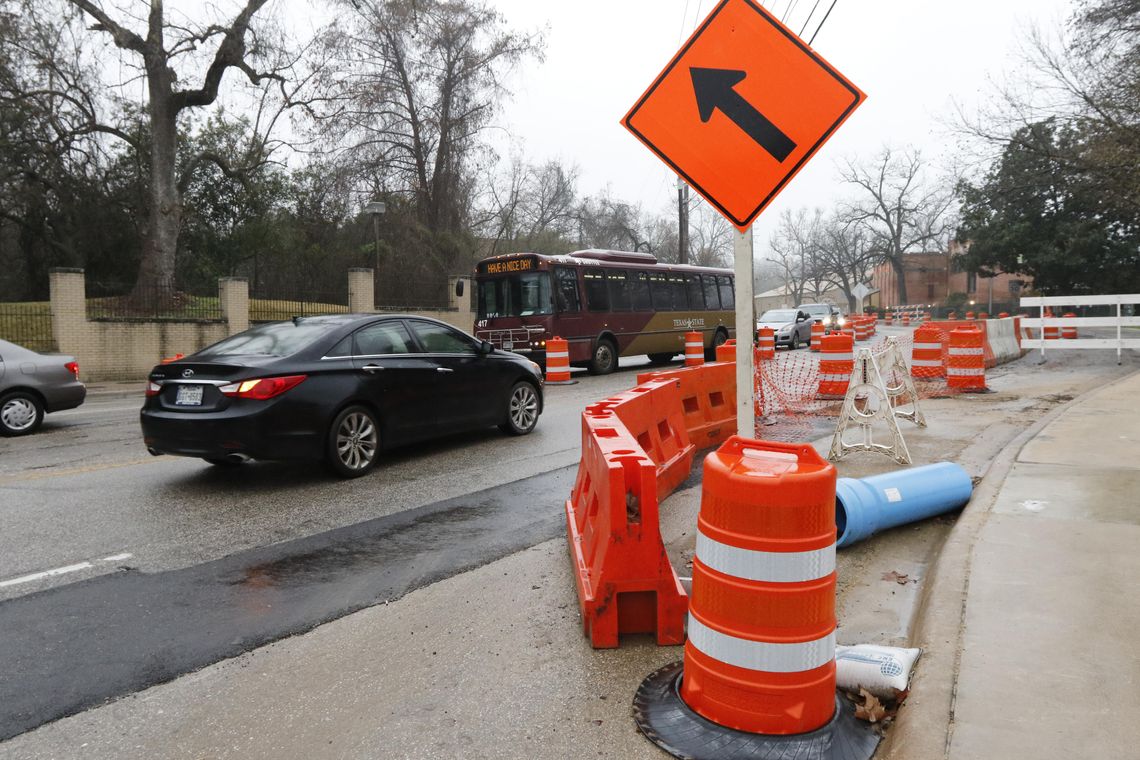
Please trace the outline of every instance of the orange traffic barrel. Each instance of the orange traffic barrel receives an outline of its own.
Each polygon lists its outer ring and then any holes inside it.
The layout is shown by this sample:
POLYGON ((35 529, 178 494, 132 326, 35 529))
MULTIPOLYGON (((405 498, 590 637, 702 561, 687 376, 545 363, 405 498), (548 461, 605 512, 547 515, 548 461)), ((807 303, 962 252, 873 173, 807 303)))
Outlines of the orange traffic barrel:
POLYGON ((968 392, 985 391, 985 379, 984 332, 975 328, 955 328, 950 333, 946 373, 948 387, 953 390, 968 392))
POLYGON ((775 358, 775 352, 776 348, 775 339, 775 332, 773 328, 767 327, 761 327, 758 332, 757 351, 756 355, 758 360, 770 360, 775 358))
POLYGON ((835 506, 836 470, 809 445, 751 440, 733 436, 705 461, 680 698, 696 713, 721 726, 754 733, 788 735, 813 731, 831 720, 835 710, 835 506))
POLYGON ((909 313, 904 313, 902 316, 902 326, 910 326, 910 317, 909 313))
POLYGON ((966 312, 965 318, 969 320, 972 320, 976 318, 976 314, 972 311, 967 311, 969 312, 966 312))
POLYGON ((949 320, 956 320, 957 318, 957 313, 954 311, 952 311, 948 313, 947 318, 949 320))
POLYGON ((576 382, 571 379, 568 345, 568 341, 556 336, 546 342, 546 361, 547 369, 546 384, 572 384, 576 382))
MULTIPOLYGON (((1060 328, 1057 326, 1045 326, 1043 329, 1043 337, 1047 340, 1053 340, 1060 339, 1060 328)), ((1044 314, 1044 318, 1048 318, 1050 319, 1054 317, 1053 313, 1048 309, 1044 314)))
POLYGON ((735 362, 736 356, 736 343, 735 339, 729 339, 724 343, 716 347, 716 362, 735 362))
POLYGON ((819 380, 817 397, 822 398, 845 398, 854 365, 854 341, 851 335, 844 333, 826 335, 821 342, 821 353, 819 361, 819 380))
POLYGON ((859 341, 867 340, 870 336, 870 329, 865 318, 853 318, 855 334, 855 339, 859 341))
POLYGON ((924 322, 928 322, 932 320, 932 313, 928 311, 925 311, 923 317, 924 315, 924 322))
POLYGON ((687 367, 703 365, 704 361, 704 346, 702 333, 698 331, 685 332, 685 356, 684 365, 687 367))
MULTIPOLYGON (((1078 339, 1078 330, 1076 326, 1063 326, 1061 329, 1061 339, 1078 339)), ((1062 315, 1063 318, 1076 318, 1077 314, 1069 312, 1062 315)))
POLYGON ((821 343, 826 331, 822 322, 814 322, 811 328, 810 349, 813 352, 819 352, 821 348, 821 343))
POLYGON ((912 377, 922 379, 929 379, 945 377, 945 369, 942 356, 943 350, 943 331, 930 325, 923 325, 915 331, 912 351, 911 372, 912 377))
POLYGON ((986 312, 981 312, 978 316, 978 318, 984 320, 989 319, 989 314, 986 312))

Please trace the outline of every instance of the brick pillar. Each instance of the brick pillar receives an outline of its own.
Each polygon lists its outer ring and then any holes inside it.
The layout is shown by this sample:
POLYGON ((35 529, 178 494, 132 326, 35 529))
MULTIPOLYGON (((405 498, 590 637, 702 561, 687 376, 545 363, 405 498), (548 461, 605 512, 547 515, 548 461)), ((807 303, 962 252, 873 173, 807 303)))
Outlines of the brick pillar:
POLYGON ((228 334, 232 335, 243 331, 249 328, 249 290, 247 278, 239 277, 226 277, 218 279, 218 293, 223 315, 228 324, 227 328, 228 334))
POLYGON ((370 268, 349 268, 348 273, 348 295, 349 301, 348 305, 350 313, 370 313, 375 311, 374 284, 374 270, 370 268))
POLYGON ((53 337, 58 351, 78 356, 86 349, 86 309, 85 278, 84 269, 60 268, 51 268, 49 272, 50 304, 53 337))

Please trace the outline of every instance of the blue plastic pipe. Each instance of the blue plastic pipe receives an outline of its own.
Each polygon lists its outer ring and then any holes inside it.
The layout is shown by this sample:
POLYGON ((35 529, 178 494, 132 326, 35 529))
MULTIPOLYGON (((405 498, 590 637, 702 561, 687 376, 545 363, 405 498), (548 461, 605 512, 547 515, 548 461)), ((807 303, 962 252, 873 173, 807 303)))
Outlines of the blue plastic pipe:
POLYGON ((880 531, 931 517, 963 507, 972 496, 972 481, 964 469, 953 463, 943 462, 935 464, 882 474, 861 479, 839 478, 837 482, 836 519, 838 537, 837 546, 843 547, 864 539, 880 531))

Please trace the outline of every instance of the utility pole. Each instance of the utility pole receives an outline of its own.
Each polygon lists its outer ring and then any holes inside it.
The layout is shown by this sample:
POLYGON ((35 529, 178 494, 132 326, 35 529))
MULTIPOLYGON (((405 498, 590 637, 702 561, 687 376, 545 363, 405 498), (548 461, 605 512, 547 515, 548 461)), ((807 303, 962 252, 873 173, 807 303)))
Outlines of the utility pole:
POLYGON ((688 264, 689 236, 689 187, 679 176, 677 180, 678 202, 679 234, 678 238, 679 252, 678 263, 683 264, 688 264))

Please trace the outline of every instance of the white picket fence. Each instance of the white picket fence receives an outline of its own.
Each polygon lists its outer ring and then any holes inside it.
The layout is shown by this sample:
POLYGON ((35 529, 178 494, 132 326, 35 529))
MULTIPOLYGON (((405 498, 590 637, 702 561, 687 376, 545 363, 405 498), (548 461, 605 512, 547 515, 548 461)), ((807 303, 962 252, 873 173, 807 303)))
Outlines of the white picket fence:
POLYGON ((1043 359, 1046 349, 1095 349, 1116 348, 1119 363, 1124 348, 1140 348, 1140 337, 1125 337, 1124 327, 1140 327, 1140 316, 1125 316, 1125 307, 1130 307, 1129 312, 1135 312, 1135 305, 1140 304, 1140 294, 1117 294, 1113 295, 1036 297, 1022 297, 1019 304, 1024 308, 1037 308, 1039 313, 1036 318, 1022 318, 1021 327, 1035 330, 1035 338, 1022 338, 1021 344, 1023 348, 1039 348, 1043 359), (1078 328, 1113 327, 1117 332, 1115 338, 1082 338, 1058 340, 1044 340, 1044 327, 1074 327, 1078 328), (1116 315, 1108 317, 1044 317, 1045 307, 1072 307, 1077 306, 1115 306, 1116 315))

